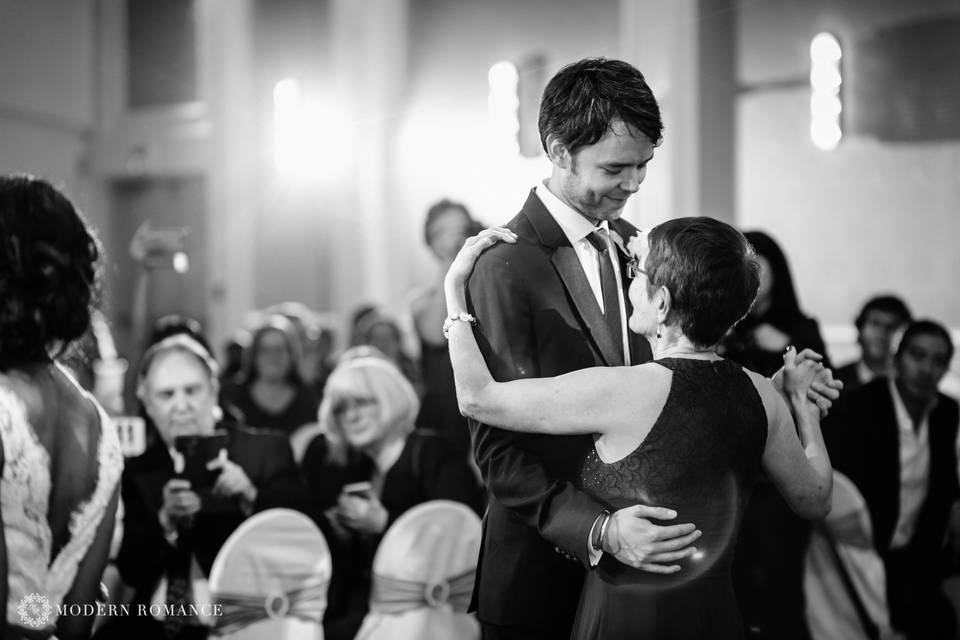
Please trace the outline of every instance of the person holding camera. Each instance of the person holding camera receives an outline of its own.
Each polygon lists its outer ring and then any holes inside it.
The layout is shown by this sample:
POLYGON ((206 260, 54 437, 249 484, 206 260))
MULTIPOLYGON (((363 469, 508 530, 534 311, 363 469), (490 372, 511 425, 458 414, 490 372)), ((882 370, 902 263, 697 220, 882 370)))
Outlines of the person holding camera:
POLYGON ((146 638, 206 638, 211 622, 194 611, 205 604, 206 579, 216 555, 230 534, 253 512, 280 506, 305 511, 306 497, 288 441, 281 436, 234 425, 228 431, 218 431, 218 367, 208 352, 188 335, 174 335, 148 348, 139 371, 137 393, 161 437, 139 457, 129 460, 122 479, 122 496, 126 507, 124 535, 117 562, 122 580, 135 590, 133 603, 149 605, 151 615, 122 618, 124 629, 114 629, 124 637, 135 632, 146 638))

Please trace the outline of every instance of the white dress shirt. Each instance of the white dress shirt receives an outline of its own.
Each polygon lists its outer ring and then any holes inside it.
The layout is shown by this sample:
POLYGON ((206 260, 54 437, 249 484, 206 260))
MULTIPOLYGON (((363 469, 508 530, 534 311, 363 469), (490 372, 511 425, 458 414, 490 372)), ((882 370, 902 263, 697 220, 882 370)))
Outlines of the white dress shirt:
MULTIPOLYGON (((536 185, 535 192, 550 214, 558 224, 573 247, 596 299, 599 308, 605 313, 602 291, 598 251, 587 238, 598 227, 562 201, 548 189, 545 183, 536 185)), ((631 365, 630 356, 626 308, 623 292, 622 276, 617 256, 617 249, 609 238, 606 259, 612 261, 617 284, 617 292, 620 303, 621 344, 624 356, 624 365, 631 365)), ((608 221, 602 221, 599 226, 609 231, 608 221)))
POLYGON ((891 543, 891 548, 900 548, 908 545, 913 535, 919 514, 928 490, 930 459, 928 436, 929 412, 926 412, 916 428, 898 392, 895 382, 891 379, 888 384, 893 400, 899 436, 900 468, 900 491, 899 514, 891 543))

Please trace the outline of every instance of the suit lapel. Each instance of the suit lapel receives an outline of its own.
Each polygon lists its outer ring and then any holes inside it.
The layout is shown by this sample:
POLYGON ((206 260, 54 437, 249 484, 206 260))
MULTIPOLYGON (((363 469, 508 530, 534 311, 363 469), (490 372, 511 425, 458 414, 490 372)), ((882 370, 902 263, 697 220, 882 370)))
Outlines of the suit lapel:
POLYGON ((876 543, 884 545, 880 548, 887 548, 891 542, 900 516, 900 438, 895 406, 888 384, 883 384, 883 394, 878 394, 876 427, 883 432, 878 434, 878 447, 877 460, 866 462, 867 467, 875 465, 877 469, 884 469, 884 472, 876 474, 879 494, 889 507, 889 515, 882 524, 882 530, 874 533, 879 538, 876 543))
POLYGON ((620 350, 609 331, 595 296, 583 271, 579 258, 560 227, 546 209, 536 193, 532 190, 522 210, 538 235, 541 243, 546 247, 553 250, 551 261, 559 276, 579 317, 585 334, 600 354, 605 364, 609 366, 621 364, 620 350))

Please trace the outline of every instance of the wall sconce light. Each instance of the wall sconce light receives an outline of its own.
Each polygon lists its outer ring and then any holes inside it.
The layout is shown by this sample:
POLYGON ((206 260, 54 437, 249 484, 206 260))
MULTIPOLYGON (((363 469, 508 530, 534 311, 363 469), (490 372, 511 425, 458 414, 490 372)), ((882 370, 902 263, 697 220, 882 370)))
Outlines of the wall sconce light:
POLYGON ((811 113, 810 134, 814 145, 821 150, 831 150, 837 147, 842 137, 841 120, 842 105, 840 91, 842 82, 841 65, 842 52, 839 41, 833 34, 823 32, 818 34, 812 39, 810 48, 811 64, 810 78, 811 94, 811 113))
POLYGON ((492 142, 506 154, 514 156, 518 155, 520 150, 518 134, 520 130, 519 113, 520 104, 518 94, 519 76, 516 65, 505 60, 492 65, 488 73, 488 116, 493 138, 492 142))

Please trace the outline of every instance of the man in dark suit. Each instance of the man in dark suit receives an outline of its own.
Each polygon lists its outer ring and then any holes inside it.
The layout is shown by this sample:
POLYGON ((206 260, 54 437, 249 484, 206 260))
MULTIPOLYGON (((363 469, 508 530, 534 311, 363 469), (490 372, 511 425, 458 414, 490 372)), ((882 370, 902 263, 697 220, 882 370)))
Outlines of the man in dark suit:
POLYGON ((857 332, 857 342, 861 351, 861 358, 839 368, 836 373, 836 379, 842 381, 846 394, 880 376, 888 376, 892 368, 893 344, 895 336, 911 321, 911 314, 905 303, 896 295, 882 295, 873 297, 864 304, 855 321, 857 332))
MULTIPOLYGON (((480 257, 468 285, 468 304, 477 321, 477 339, 495 380, 503 381, 525 377, 553 376, 596 365, 617 366, 643 363, 652 357, 648 343, 626 329, 630 314, 625 244, 637 229, 619 218, 626 200, 637 190, 661 137, 662 125, 658 104, 640 72, 625 62, 590 58, 565 67, 548 83, 541 104, 539 122, 542 144, 554 167, 550 178, 532 190, 521 211, 507 226, 519 235, 517 244, 497 244, 480 257)), ((484 639, 555 639, 569 636, 585 570, 612 549, 619 560, 651 570, 663 570, 655 554, 670 549, 685 549, 696 536, 693 524, 658 526, 645 518, 669 519, 676 514, 652 507, 637 507, 615 513, 604 528, 605 508, 572 485, 592 444, 591 437, 561 437, 512 433, 474 422, 471 427, 475 457, 490 495, 474 597, 484 639)))
POLYGON ((946 558, 943 543, 952 505, 960 496, 958 485, 957 444, 960 409, 956 401, 938 392, 938 385, 947 370, 954 350, 949 333, 941 325, 930 321, 917 321, 907 326, 895 356, 893 379, 879 378, 850 393, 823 432, 834 469, 850 477, 863 495, 872 520, 872 541, 855 525, 841 526, 834 534, 838 541, 861 546, 873 545, 884 561, 887 581, 886 588, 892 626, 912 639, 954 637, 955 616, 941 589, 946 558))
MULTIPOLYGON (((197 487, 181 476, 185 459, 174 447, 177 436, 210 435, 215 432, 218 383, 216 364, 202 346, 187 335, 177 335, 158 342, 145 353, 138 380, 138 394, 161 437, 140 456, 127 462, 122 479, 122 497, 125 508, 124 535, 117 561, 122 580, 134 589, 133 605, 170 605, 174 596, 187 603, 202 605, 202 594, 174 591, 188 584, 191 589, 199 573, 206 578, 217 554, 229 535, 252 513, 271 507, 304 508, 306 498, 288 441, 280 436, 233 425, 227 432, 226 450, 205 466, 217 475, 210 487, 197 487), (166 597, 158 603, 158 586, 166 578, 166 597)), ((194 617, 168 616, 161 622, 147 616, 133 616, 117 623, 114 634, 137 634, 142 638, 206 638, 208 629, 194 617)))

